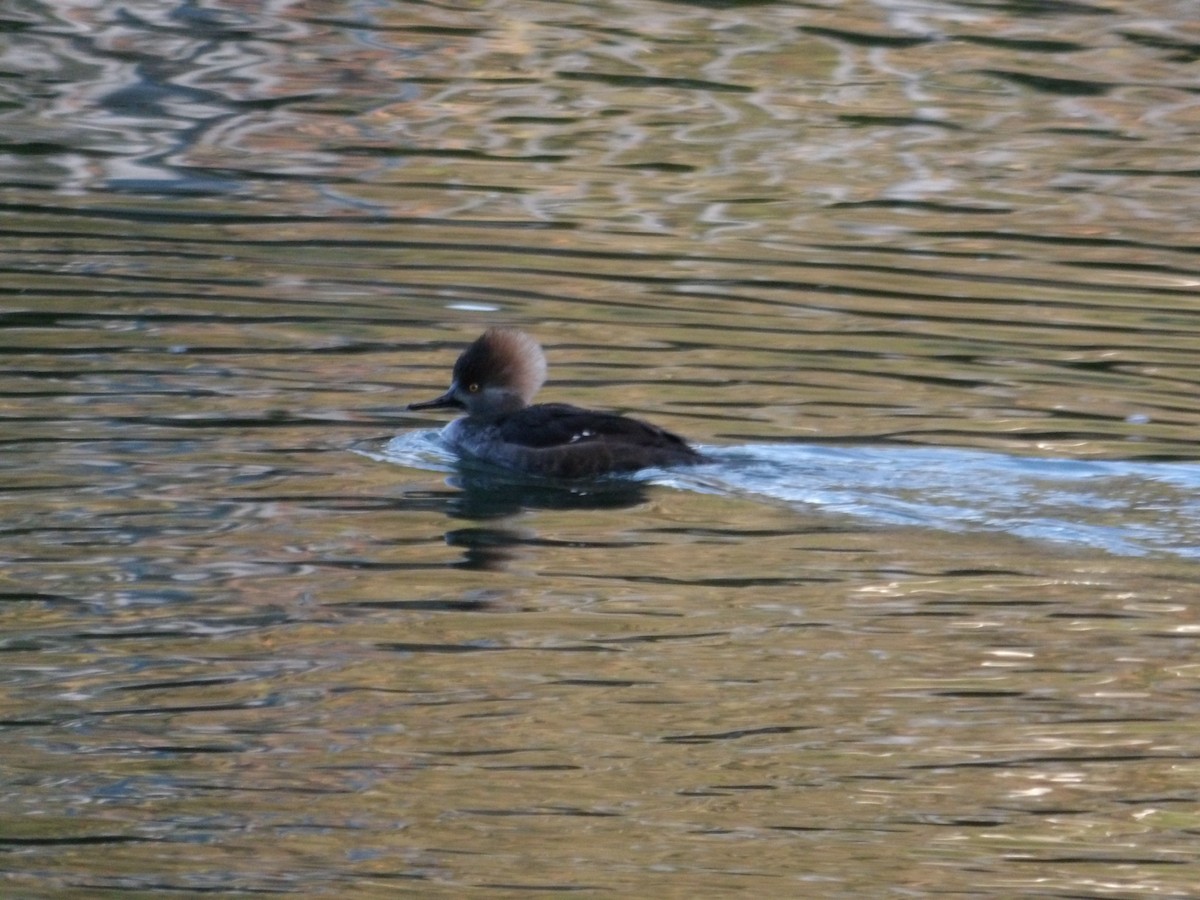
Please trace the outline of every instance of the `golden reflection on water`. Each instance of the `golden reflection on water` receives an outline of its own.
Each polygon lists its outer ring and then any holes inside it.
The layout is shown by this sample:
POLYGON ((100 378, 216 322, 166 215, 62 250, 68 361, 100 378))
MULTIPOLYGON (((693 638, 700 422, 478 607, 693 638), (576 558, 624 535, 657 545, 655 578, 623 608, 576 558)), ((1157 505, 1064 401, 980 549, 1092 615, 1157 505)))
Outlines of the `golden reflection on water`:
POLYGON ((1195 345, 1195 110, 1188 22, 1167 2, 1130 8, 628 3, 599 4, 74 6, 29 4, 11 16, 10 79, 6 123, 0 413, 5 420, 5 565, 0 577, 6 883, 20 895, 279 890, 373 895, 605 891, 637 896, 745 892, 796 895, 1111 893, 1181 896, 1192 889, 1194 762, 1195 345), (456 350, 493 320, 527 326, 545 343, 552 367, 544 398, 636 412, 728 454, 717 473, 576 498, 469 488, 437 458, 386 456, 387 436, 435 426, 399 409, 443 384, 456 350))

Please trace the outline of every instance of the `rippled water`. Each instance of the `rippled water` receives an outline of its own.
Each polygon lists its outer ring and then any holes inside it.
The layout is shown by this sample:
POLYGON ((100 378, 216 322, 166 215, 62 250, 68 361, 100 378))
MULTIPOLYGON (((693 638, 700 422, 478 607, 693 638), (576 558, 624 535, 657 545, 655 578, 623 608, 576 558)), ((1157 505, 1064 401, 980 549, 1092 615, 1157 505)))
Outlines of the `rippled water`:
POLYGON ((213 894, 628 895, 1185 897, 1194 894, 1198 756, 1195 559, 1200 550, 1196 170, 1200 36, 1190 2, 544 3, 21 3, 0 11, 0 390, 3 568, 0 572, 1 894, 24 897, 213 894), (544 398, 631 412, 682 433, 712 453, 711 465, 592 484, 546 485, 460 465, 436 440, 443 417, 402 411, 443 388, 457 350, 493 322, 526 327, 545 344, 552 368, 544 398))
MULTIPOLYGON (((611 481, 563 486, 566 494, 592 497, 634 488, 641 482, 733 496, 759 497, 798 508, 852 514, 868 524, 909 525, 948 530, 1000 531, 1034 539, 1097 547, 1115 554, 1165 553, 1191 557, 1200 553, 1200 464, 1029 458, 948 448, 842 447, 768 444, 701 448, 709 458, 708 464, 681 472, 661 473, 653 471, 611 481)), ((365 445, 359 451, 372 458, 433 471, 457 472, 458 461, 436 432, 413 431, 396 437, 377 450, 365 445)), ((530 483, 521 476, 489 471, 486 481, 520 488, 530 483)))

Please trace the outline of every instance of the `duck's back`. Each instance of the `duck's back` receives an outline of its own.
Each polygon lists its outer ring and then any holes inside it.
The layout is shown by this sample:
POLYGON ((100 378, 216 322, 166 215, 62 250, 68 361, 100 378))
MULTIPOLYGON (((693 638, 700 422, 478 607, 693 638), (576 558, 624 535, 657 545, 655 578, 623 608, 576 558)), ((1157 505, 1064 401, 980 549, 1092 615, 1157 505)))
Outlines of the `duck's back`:
POLYGON ((631 471, 645 468, 695 464, 702 461, 702 456, 677 435, 640 420, 615 414, 588 410, 566 404, 551 403, 527 406, 490 424, 489 448, 471 447, 472 452, 510 467, 551 477, 576 478, 631 471))

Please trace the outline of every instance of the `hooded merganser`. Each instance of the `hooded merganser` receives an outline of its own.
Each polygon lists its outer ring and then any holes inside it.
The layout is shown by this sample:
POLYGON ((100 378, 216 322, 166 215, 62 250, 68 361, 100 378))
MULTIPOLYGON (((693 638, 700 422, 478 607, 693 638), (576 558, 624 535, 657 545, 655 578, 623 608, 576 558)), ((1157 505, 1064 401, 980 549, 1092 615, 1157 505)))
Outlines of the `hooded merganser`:
POLYGON ((556 403, 529 405, 546 378, 546 359, 537 341, 520 330, 491 327, 457 358, 449 391, 434 400, 409 404, 409 410, 451 407, 466 410, 466 415, 450 422, 441 435, 454 448, 494 464, 532 474, 561 478, 583 478, 656 467, 701 463, 702 455, 673 433, 633 418, 556 403))

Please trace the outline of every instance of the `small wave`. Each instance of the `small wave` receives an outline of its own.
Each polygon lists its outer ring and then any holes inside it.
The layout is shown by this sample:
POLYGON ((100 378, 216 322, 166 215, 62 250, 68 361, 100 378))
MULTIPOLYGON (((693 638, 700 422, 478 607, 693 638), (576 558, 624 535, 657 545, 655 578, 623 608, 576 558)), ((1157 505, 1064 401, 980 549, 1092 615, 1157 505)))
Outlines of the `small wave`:
POLYGON ((788 504, 848 514, 882 524, 929 527, 953 531, 978 530, 1001 531, 1033 539, 1077 543, 1123 555, 1160 553, 1200 558, 1200 464, 1024 457, 974 450, 893 446, 847 447, 777 444, 706 449, 715 462, 704 471, 675 473, 657 482, 685 489, 720 490, 760 496, 788 504))
MULTIPOLYGON (((767 444, 700 448, 712 461, 693 468, 641 472, 625 481, 706 493, 756 497, 795 507, 848 515, 881 525, 926 527, 951 531, 1000 531, 1032 539, 1074 543, 1121 555, 1167 554, 1200 558, 1200 463, 1091 460, 1016 456, 992 452, 951 448, 887 446, 833 447, 798 444, 767 444)), ((438 472, 460 473, 459 458, 440 441, 437 431, 404 432, 383 445, 355 450, 380 461, 438 472)))
POLYGON ((354 452, 375 460, 425 470, 450 473, 455 471, 458 459, 455 453, 442 442, 437 431, 419 430, 399 434, 380 446, 377 441, 364 442, 352 447, 354 452))

